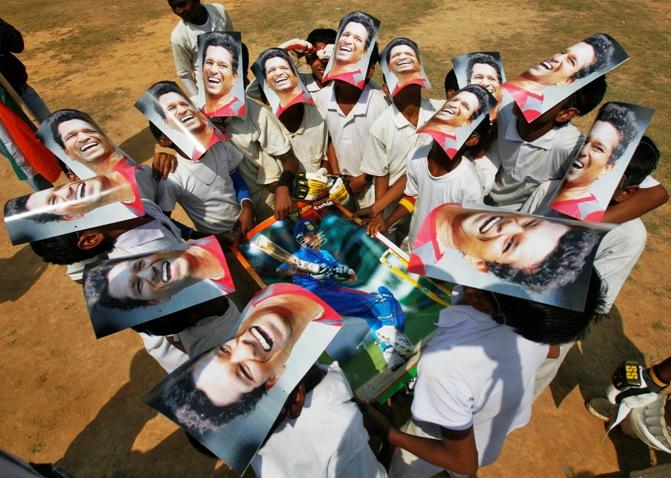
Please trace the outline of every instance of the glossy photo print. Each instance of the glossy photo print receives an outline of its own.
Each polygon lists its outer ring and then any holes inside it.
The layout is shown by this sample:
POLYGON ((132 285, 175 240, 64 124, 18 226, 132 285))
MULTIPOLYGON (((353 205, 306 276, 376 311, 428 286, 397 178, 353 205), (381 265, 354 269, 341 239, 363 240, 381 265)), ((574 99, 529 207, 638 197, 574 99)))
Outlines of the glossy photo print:
POLYGON ((420 56, 419 48, 415 42, 407 38, 401 37, 391 40, 381 53, 380 66, 386 82, 390 95, 394 96, 400 91, 407 86, 415 84, 425 88, 430 88, 430 84, 423 67, 420 56))
POLYGON ((349 212, 327 199, 320 199, 303 208, 293 217, 279 221, 272 218, 260 224, 247 235, 249 242, 237 246, 244 262, 248 263, 250 272, 260 285, 290 281, 313 292, 344 317, 344 329, 327 349, 328 356, 339 362, 354 390, 366 389, 367 398, 376 398, 416 362, 420 343, 433 330, 435 313, 450 304, 450 290, 429 280, 406 272, 407 256, 381 235, 371 238, 363 227, 353 220, 349 212))
POLYGON ((609 228, 605 226, 522 214, 496 208, 474 205, 445 204, 434 209, 421 226, 414 244, 408 269, 412 272, 453 283, 501 293, 574 310, 583 310, 589 280, 597 247, 609 228))
POLYGON ((452 58, 453 69, 457 79, 458 85, 461 88, 471 84, 477 84, 485 87, 498 103, 502 101, 503 93, 502 86, 506 80, 503 66, 499 52, 472 52, 452 58))
POLYGON ((379 20, 363 12, 353 12, 348 14, 341 20, 336 41, 333 55, 326 66, 323 81, 337 80, 346 82, 360 89, 364 89, 370 58, 377 38, 377 34, 380 24, 379 20))
POLYGON ((225 135, 217 128, 211 122, 188 98, 175 82, 169 81, 161 81, 151 86, 134 105, 152 123, 162 131, 186 157, 196 161, 213 145, 225 139, 225 135))
POLYGON ((252 66, 252 70, 274 114, 279 117, 287 108, 296 104, 303 103, 313 104, 312 97, 302 82, 298 71, 289 56, 282 48, 272 48, 263 52, 252 66))
POLYGON ((207 117, 221 117, 242 116, 246 115, 246 108, 241 38, 240 32, 211 32, 198 35, 198 67, 197 71, 198 93, 195 103, 207 117))
POLYGON ((443 149, 450 159, 454 158, 456 154, 483 119, 489 122, 488 113, 497 104, 495 99, 482 85, 472 84, 461 89, 453 96, 445 101, 444 105, 417 131, 432 137, 443 149))
POLYGON ((137 164, 114 144, 98 124, 88 114, 72 109, 63 109, 51 113, 40 126, 36 136, 71 170, 81 179, 85 179, 104 174, 122 168, 137 164))
POLYGON ((40 240, 104 225, 123 221, 144 215, 143 206, 135 179, 135 168, 131 166, 86 179, 61 185, 9 200, 4 206, 4 219, 12 244, 17 244, 40 240))
POLYGON ((214 236, 208 236, 202 239, 192 240, 179 247, 121 259, 100 261, 87 267, 84 272, 83 287, 90 317, 97 337, 101 337, 230 293, 234 291, 233 280, 220 245, 214 236))
POLYGON ((607 34, 597 33, 543 60, 503 85, 503 89, 509 93, 529 123, 584 86, 615 68, 628 59, 628 55, 619 43, 607 34))
POLYGON ((309 291, 293 284, 279 283, 267 287, 254 296, 239 318, 237 326, 223 335, 229 337, 218 346, 187 362, 168 376, 145 397, 145 402, 178 424, 240 475, 242 475, 269 432, 289 395, 340 329, 340 316, 322 300, 309 291))
POLYGON ((552 210, 577 219, 595 222, 601 221, 613 195, 653 115, 653 110, 632 104, 610 102, 601 107, 585 141, 574 160, 557 195, 551 205, 552 210))

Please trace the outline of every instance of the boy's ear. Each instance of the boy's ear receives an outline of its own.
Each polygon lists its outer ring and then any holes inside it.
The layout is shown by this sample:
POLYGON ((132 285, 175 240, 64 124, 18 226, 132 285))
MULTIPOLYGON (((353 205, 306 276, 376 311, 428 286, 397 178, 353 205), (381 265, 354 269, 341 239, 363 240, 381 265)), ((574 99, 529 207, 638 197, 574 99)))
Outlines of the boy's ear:
POLYGON ((555 115, 555 122, 559 124, 568 122, 574 118, 579 115, 579 110, 574 107, 569 107, 569 108, 561 110, 555 115))
POLYGON ((472 134, 467 140, 464 144, 468 147, 472 147, 477 145, 478 143, 479 145, 480 138, 478 135, 474 134, 472 134))
POLYGON ((612 201, 619 203, 626 201, 631 195, 639 189, 638 185, 625 188, 617 189, 613 196, 612 201))
POLYGON ((170 139, 165 136, 162 135, 158 140, 158 144, 163 147, 169 148, 172 147, 173 143, 170 139))

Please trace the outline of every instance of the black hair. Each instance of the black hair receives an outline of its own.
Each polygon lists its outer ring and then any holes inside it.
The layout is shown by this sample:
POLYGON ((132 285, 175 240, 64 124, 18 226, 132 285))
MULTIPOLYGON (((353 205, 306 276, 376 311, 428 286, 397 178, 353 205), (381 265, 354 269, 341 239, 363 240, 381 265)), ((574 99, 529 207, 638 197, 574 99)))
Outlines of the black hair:
POLYGON ((109 296, 109 280, 108 275, 110 271, 118 262, 114 261, 107 261, 103 263, 85 271, 83 288, 87 302, 102 307, 114 309, 128 310, 147 306, 151 301, 145 300, 129 298, 119 299, 109 296))
POLYGON ((407 38, 403 37, 399 37, 394 39, 385 47, 387 51, 385 60, 388 64, 390 60, 391 51, 397 46, 401 45, 405 45, 410 47, 414 52, 418 60, 421 61, 419 51, 418 45, 413 41, 407 38))
POLYGON ((205 38, 202 51, 202 62, 205 63, 206 53, 209 46, 221 47, 227 50, 231 54, 232 60, 232 69, 235 74, 237 72, 239 61, 240 49, 236 40, 229 34, 221 32, 210 32, 205 38))
MULTIPOLYGON (((11 199, 4 205, 4 217, 7 218, 14 215, 25 214, 29 212, 27 205, 28 200, 31 195, 27 195, 11 199)), ((46 223, 60 220, 62 216, 50 213, 38 213, 27 215, 26 219, 29 219, 38 223, 46 223)))
POLYGON ((660 158, 660 151, 652 139, 647 136, 643 136, 636 149, 623 175, 621 189, 632 187, 639 186, 641 182, 657 168, 660 158))
POLYGON ((311 31, 308 35, 306 40, 314 46, 316 43, 334 44, 337 34, 336 30, 330 29, 319 28, 311 31))
POLYGON ((246 76, 249 69, 249 51, 245 43, 243 41, 241 44, 242 56, 243 72, 243 76, 246 76))
POLYGON ((511 265, 485 261, 489 271, 504 281, 516 283, 530 291, 538 293, 543 293, 553 289, 561 288, 575 281, 585 266, 587 258, 598 244, 600 240, 605 233, 581 227, 573 227, 559 238, 558 244, 552 252, 538 265, 530 269, 512 267, 511 265))
POLYGON ((163 390, 161 397, 179 423, 195 436, 202 437, 209 432, 216 432, 222 427, 237 417, 251 412, 259 401, 268 391, 265 383, 242 395, 240 399, 233 403, 222 406, 214 405, 206 394, 195 386, 193 375, 193 369, 205 355, 211 352, 207 352, 192 362, 193 366, 183 370, 172 380, 168 382, 163 390))
POLYGON ((589 45, 593 48, 595 58, 594 62, 582 68, 572 75, 573 80, 585 77, 594 72, 602 69, 606 66, 612 57, 615 51, 614 45, 611 39, 605 34, 599 33, 584 40, 583 42, 589 45))
POLYGON ((372 40, 376 33, 376 27, 374 22, 372 18, 368 15, 362 12, 356 11, 350 13, 343 18, 339 26, 339 31, 345 28, 348 23, 352 22, 361 24, 366 29, 368 33, 364 48, 366 51, 370 45, 372 40))
POLYGON ((590 279, 583 311, 576 311, 559 307, 501 294, 493 293, 494 305, 498 305, 498 313, 491 317, 496 321, 512 327, 516 333, 530 341, 546 344, 562 344, 572 342, 584 337, 587 331, 601 316, 606 288, 598 273, 593 268, 590 279))
POLYGON ((446 75, 444 81, 444 86, 446 95, 449 90, 457 91, 459 90, 458 83, 454 70, 450 69, 446 75))
POLYGON ((606 122, 612 125, 617 131, 619 135, 619 140, 608 160, 608 164, 614 164, 622 155, 638 132, 637 123, 637 118, 632 110, 622 105, 615 103, 606 103, 600 110, 597 115, 596 120, 606 122))
POLYGON ((31 242, 30 245, 35 253, 48 263, 63 265, 68 265, 89 259, 101 254, 107 253, 113 249, 114 245, 114 241, 106 237, 101 243, 94 247, 89 249, 82 249, 78 247, 79 233, 73 232, 67 234, 31 242))
POLYGON ((607 84, 606 75, 602 75, 576 91, 563 102, 565 102, 563 108, 575 107, 578 111, 578 116, 583 116, 589 113, 602 101, 607 89, 607 84))
POLYGON ((263 52, 259 57, 258 62, 259 66, 260 64, 262 74, 264 79, 267 79, 265 65, 266 61, 270 59, 275 57, 280 58, 286 61, 288 65, 296 76, 298 75, 292 62, 288 55, 283 49, 279 48, 271 48, 263 52))
POLYGON ((155 101, 152 102, 154 109, 159 115, 162 118, 166 118, 165 112, 159 102, 160 97, 169 93, 176 93, 188 100, 188 98, 174 81, 161 81, 151 85, 148 91, 155 101))
POLYGON ((478 101, 478 106, 471 114, 470 120, 476 119, 485 109, 489 110, 495 106, 496 101, 486 88, 477 84, 470 84, 458 91, 457 94, 465 91, 474 94, 478 101))
POLYGON ((87 122, 96 128, 100 132, 99 126, 86 114, 73 109, 63 109, 55 112, 50 115, 47 120, 49 124, 49 127, 53 138, 60 147, 64 149, 65 147, 62 139, 58 130, 59 125, 63 122, 76 119, 87 122))
POLYGON ((475 64, 485 64, 491 66, 496 72, 498 77, 498 81, 502 83, 502 77, 501 68, 499 64, 494 57, 488 54, 484 53, 475 53, 469 57, 469 60, 467 65, 466 72, 467 83, 469 83, 472 75, 473 68, 475 64))

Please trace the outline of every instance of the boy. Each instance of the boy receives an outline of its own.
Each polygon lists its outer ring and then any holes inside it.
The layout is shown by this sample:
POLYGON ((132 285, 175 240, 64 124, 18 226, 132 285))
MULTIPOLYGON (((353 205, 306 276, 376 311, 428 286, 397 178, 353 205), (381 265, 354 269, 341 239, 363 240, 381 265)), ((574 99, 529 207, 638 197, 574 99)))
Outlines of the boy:
POLYGON ((156 127, 150 123, 150 130, 161 146, 173 149, 177 154, 178 168, 160 183, 159 196, 159 205, 169 216, 177 202, 181 205, 200 233, 221 235, 224 240, 232 240, 248 231, 253 225, 253 210, 248 188, 241 174, 237 169, 243 159, 241 153, 228 142, 224 141, 215 144, 197 161, 190 160, 156 127))

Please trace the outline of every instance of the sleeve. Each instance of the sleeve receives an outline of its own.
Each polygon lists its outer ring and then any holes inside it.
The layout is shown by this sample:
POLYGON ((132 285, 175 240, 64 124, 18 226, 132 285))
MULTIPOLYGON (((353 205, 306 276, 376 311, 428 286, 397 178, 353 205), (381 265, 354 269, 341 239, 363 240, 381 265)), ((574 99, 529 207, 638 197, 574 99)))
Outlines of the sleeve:
POLYGON ((463 197, 460 202, 464 203, 468 203, 483 204, 484 200, 484 196, 483 189, 480 182, 479 175, 476 173, 474 173, 472 179, 466 186, 463 197))
POLYGON ((646 189, 658 186, 660 183, 653 176, 649 175, 645 177, 645 179, 639 184, 639 188, 644 189, 646 189))
POLYGON ((420 364, 421 368, 416 385, 413 402, 411 408, 412 416, 417 420, 435 424, 444 428, 455 430, 465 430, 473 425, 473 395, 463 377, 459 374, 454 365, 441 363, 432 355, 424 355, 424 361, 420 364))
POLYGON ((285 137, 277 120, 268 109, 260 106, 259 111, 257 127, 259 132, 259 142, 263 151, 272 156, 276 157, 286 153, 291 149, 290 141, 285 137))
POLYGON ((198 90, 195 81, 189 48, 179 39, 179 33, 173 31, 171 38, 171 43, 176 70, 177 75, 180 77, 186 89, 189 96, 195 96, 198 90))
POLYGON ((418 194, 418 189, 416 163, 421 160, 415 160, 409 159, 406 173, 407 179, 406 186, 404 191, 404 195, 412 197, 416 197, 418 194))
POLYGON ((242 204, 243 200, 251 200, 249 189, 240 172, 236 169, 230 173, 230 174, 236 194, 236 197, 239 204, 242 204))
POLYGON ((383 131, 382 123, 377 119, 371 127, 361 166, 362 172, 375 176, 385 176, 389 174, 389 161, 387 155, 387 149, 384 143, 380 138, 383 131))
POLYGON ((496 175, 500 166, 500 162, 498 157, 491 147, 486 155, 480 158, 473 160, 473 164, 479 178, 482 189, 482 194, 485 195, 489 194, 493 187, 495 182, 496 175))
POLYGON ((176 205, 178 198, 178 191, 179 187, 169 175, 167 179, 160 181, 158 187, 158 205, 162 211, 168 212, 172 212, 176 205))
POLYGON ((227 10, 220 4, 211 4, 217 11, 220 17, 225 24, 225 31, 235 31, 235 26, 234 28, 233 22, 227 10))

